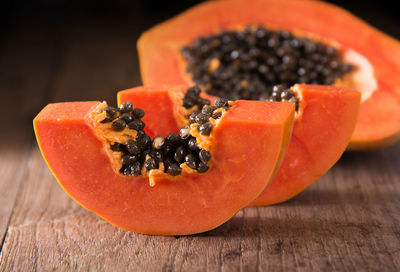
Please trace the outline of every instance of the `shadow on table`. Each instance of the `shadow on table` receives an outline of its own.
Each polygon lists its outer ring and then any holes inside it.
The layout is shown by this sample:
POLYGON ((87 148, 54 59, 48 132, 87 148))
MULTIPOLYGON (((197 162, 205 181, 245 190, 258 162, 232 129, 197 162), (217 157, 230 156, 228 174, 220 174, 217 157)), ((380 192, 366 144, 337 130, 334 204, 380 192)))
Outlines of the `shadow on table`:
POLYGON ((381 224, 372 219, 360 220, 356 218, 352 218, 348 220, 341 220, 337 218, 322 218, 316 217, 310 220, 310 217, 304 218, 299 215, 281 218, 273 217, 248 217, 236 216, 221 226, 213 230, 204 233, 193 235, 193 237, 203 238, 210 237, 224 237, 227 239, 234 237, 261 237, 265 240, 283 239, 293 237, 297 240, 302 240, 307 239, 306 236, 315 240, 324 239, 329 237, 329 241, 336 238, 342 240, 348 237, 367 237, 373 233, 381 230, 382 226, 381 224))

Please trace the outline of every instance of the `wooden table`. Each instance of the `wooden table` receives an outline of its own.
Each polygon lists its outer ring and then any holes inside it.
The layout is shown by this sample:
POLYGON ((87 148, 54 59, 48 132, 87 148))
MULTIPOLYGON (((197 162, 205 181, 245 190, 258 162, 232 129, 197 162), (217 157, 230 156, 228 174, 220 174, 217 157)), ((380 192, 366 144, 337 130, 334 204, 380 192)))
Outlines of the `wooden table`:
MULTIPOLYGON (((3 34, 0 49, 1 124, 0 161, 0 238, 1 244, 0 271, 68 271, 72 270, 121 271, 131 270, 164 271, 182 270, 195 271, 254 271, 258 270, 275 271, 333 271, 400 271, 400 143, 380 151, 347 153, 328 173, 297 197, 285 203, 270 207, 246 208, 225 224, 214 230, 198 235, 175 237, 161 237, 141 235, 120 230, 79 206, 62 191, 42 159, 35 141, 31 121, 40 109, 49 102, 104 99, 116 103, 115 91, 140 84, 135 43, 138 36, 147 26, 140 23, 145 14, 128 21, 105 17, 95 21, 85 19, 60 21, 36 18, 11 25, 3 34)), ((155 23, 147 20, 147 25, 155 23)))

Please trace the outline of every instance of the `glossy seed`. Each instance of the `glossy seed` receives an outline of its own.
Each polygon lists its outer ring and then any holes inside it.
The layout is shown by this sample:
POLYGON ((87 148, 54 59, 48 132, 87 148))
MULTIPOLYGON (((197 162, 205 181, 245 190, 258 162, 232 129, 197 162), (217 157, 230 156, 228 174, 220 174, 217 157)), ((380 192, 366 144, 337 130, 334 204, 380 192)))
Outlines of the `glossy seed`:
POLYGON ((203 113, 200 113, 196 115, 195 119, 196 123, 202 124, 208 122, 209 118, 209 116, 203 113))
POLYGON ((158 168, 158 164, 156 160, 154 158, 151 158, 147 159, 144 163, 144 167, 145 167, 147 171, 149 171, 153 169, 157 169, 158 168))
POLYGON ((210 152, 204 149, 201 149, 199 152, 199 158, 203 163, 207 164, 211 157, 211 156, 210 152))
POLYGON ((179 135, 175 133, 170 133, 166 138, 166 142, 167 144, 172 146, 176 146, 180 145, 181 141, 181 139, 179 135))
POLYGON ((164 168, 164 172, 167 172, 168 167, 175 162, 174 161, 174 160, 168 157, 164 158, 163 157, 163 162, 162 160, 164 168))
POLYGON ((131 174, 135 176, 137 176, 141 175, 142 166, 140 162, 136 162, 130 167, 131 169, 131 174))
POLYGON ((292 92, 288 91, 282 91, 281 94, 281 99, 283 100, 287 100, 291 98, 293 94, 292 92))
POLYGON ((139 146, 138 142, 132 140, 128 140, 126 143, 126 148, 129 153, 133 155, 137 155, 140 154, 141 150, 140 145, 139 146))
POLYGON ((138 144, 142 150, 144 150, 151 146, 152 141, 151 140, 150 136, 146 134, 143 136, 138 138, 137 141, 138 144))
POLYGON ((188 141, 187 145, 190 150, 196 150, 197 148, 197 143, 196 138, 190 138, 188 141))
POLYGON ((180 168, 179 164, 175 163, 170 165, 167 167, 167 172, 169 175, 176 176, 180 174, 181 174, 182 169, 180 168))
POLYGON ((133 106, 132 102, 128 101, 123 102, 121 105, 120 104, 119 111, 122 113, 128 113, 132 111, 133 110, 133 106))
POLYGON ((164 137, 160 136, 156 136, 153 140, 153 141, 152 145, 154 149, 158 149, 158 150, 163 148, 166 143, 166 141, 164 137))
POLYGON ((208 116, 210 116, 213 112, 213 111, 217 109, 217 107, 216 106, 206 105, 202 108, 201 113, 208 116))
POLYGON ((209 135, 211 133, 212 127, 212 123, 208 122, 207 122, 203 124, 202 124, 197 127, 197 129, 201 135, 209 135))
POLYGON ((139 108, 135 108, 134 110, 133 108, 132 114, 135 118, 139 119, 143 118, 145 114, 144 110, 143 110, 139 108))
POLYGON ((112 129, 116 131, 120 131, 124 130, 126 126, 126 122, 124 121, 125 120, 119 119, 115 121, 114 121, 111 126, 112 126, 112 129))
POLYGON ((272 91, 271 99, 272 97, 272 101, 281 101, 281 96, 280 92, 278 92, 274 91, 273 93, 272 91))
POLYGON ((152 150, 150 153, 151 157, 155 159, 157 162, 161 162, 163 161, 163 157, 164 157, 161 150, 152 150))
POLYGON ((120 120, 124 120, 127 124, 133 120, 133 118, 132 114, 128 113, 123 113, 118 117, 120 120))
POLYGON ((128 128, 130 129, 140 131, 138 130, 143 130, 145 126, 145 123, 139 119, 135 119, 137 120, 134 120, 128 123, 128 128))
POLYGON ((184 159, 186 164, 189 165, 187 166, 193 169, 196 169, 198 165, 197 161, 194 155, 192 154, 187 154, 184 159))
POLYGON ((179 134, 182 139, 187 139, 190 135, 190 126, 186 126, 188 125, 184 126, 180 129, 179 134))
POLYGON ((132 174, 131 168, 130 165, 125 165, 121 167, 120 171, 123 175, 128 176, 132 174))
POLYGON ((196 123, 196 117, 198 113, 196 114, 197 113, 192 113, 189 117, 189 122, 190 124, 195 123, 196 123))
POLYGON ((107 115, 107 117, 111 118, 109 119, 114 119, 116 116, 118 111, 117 109, 113 107, 108 106, 104 108, 103 111, 105 111, 107 115))
POLYGON ((129 154, 125 155, 121 157, 121 161, 122 165, 130 165, 136 162, 138 158, 138 156, 136 155, 127 155, 129 154))
POLYGON ((197 170, 199 173, 203 173, 207 171, 209 168, 209 167, 206 163, 202 162, 201 161, 198 165, 197 170))
POLYGON ((182 163, 184 161, 185 157, 185 156, 187 153, 187 152, 184 146, 179 146, 176 150, 174 154, 174 158, 176 162, 182 163))

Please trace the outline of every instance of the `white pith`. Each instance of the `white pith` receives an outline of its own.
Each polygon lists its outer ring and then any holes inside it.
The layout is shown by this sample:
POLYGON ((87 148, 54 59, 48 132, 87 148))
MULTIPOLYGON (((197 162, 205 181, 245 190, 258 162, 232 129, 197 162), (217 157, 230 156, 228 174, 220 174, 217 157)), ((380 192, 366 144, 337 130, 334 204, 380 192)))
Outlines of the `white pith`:
POLYGON ((343 61, 356 67, 348 76, 351 77, 347 80, 346 75, 343 81, 338 84, 357 90, 361 92, 362 97, 361 101, 363 102, 372 96, 373 92, 378 89, 378 84, 374 74, 374 69, 368 59, 359 53, 351 49, 349 49, 344 52, 343 57, 343 61))

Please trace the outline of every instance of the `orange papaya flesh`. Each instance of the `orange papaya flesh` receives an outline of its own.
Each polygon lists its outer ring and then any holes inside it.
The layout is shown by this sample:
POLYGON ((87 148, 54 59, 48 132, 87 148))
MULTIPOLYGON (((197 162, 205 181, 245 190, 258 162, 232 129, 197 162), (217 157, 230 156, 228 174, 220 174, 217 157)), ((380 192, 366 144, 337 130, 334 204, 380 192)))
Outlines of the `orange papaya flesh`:
MULTIPOLYGON (((265 190, 251 205, 269 205, 278 203, 288 200, 302 191, 329 170, 340 157, 346 148, 355 126, 360 106, 360 92, 332 86, 324 86, 301 84, 297 84, 291 88, 299 100, 299 107, 297 111, 292 135, 289 146, 281 166, 273 179, 265 190)), ((140 100, 141 96, 149 95, 153 88, 148 88, 145 93, 129 90, 118 92, 119 103, 129 100, 140 100)), ((157 120, 151 120, 146 124, 158 134, 165 134, 162 128, 157 126, 157 120)), ((177 95, 169 94, 170 100, 177 107, 182 104, 182 100, 176 99, 177 95)), ((151 105, 142 105, 146 111, 160 107, 155 104, 151 105)), ((187 119, 179 117, 179 126, 184 125, 187 119)), ((174 116, 174 112, 170 110, 169 114, 174 116)), ((173 93, 180 91, 178 87, 173 93)))
POLYGON ((377 30, 355 16, 339 7, 320 1, 310 1, 300 0, 290 1, 268 0, 254 0, 250 2, 243 0, 232 0, 228 1, 210 1, 196 6, 168 21, 156 26, 142 34, 137 44, 141 70, 142 80, 145 85, 162 84, 194 84, 191 75, 186 72, 187 65, 181 53, 181 48, 190 44, 198 38, 217 33, 223 30, 241 29, 249 25, 258 25, 271 29, 281 29, 290 32, 299 37, 306 37, 336 47, 340 52, 344 60, 355 66, 354 72, 349 73, 339 80, 335 81, 335 85, 351 88, 362 92, 362 101, 358 121, 348 147, 350 149, 370 149, 383 147, 394 143, 400 139, 400 79, 397 75, 400 71, 400 43, 394 39, 377 30))
MULTIPOLYGON (((197 233, 212 229, 222 224, 257 197, 267 184, 282 159, 291 132, 294 115, 294 103, 281 103, 246 101, 235 101, 211 132, 212 144, 210 150, 213 162, 206 173, 186 173, 176 176, 158 175, 154 187, 149 186, 149 179, 145 176, 124 176, 114 168, 109 143, 99 136, 90 116, 101 103, 97 102, 71 102, 50 104, 43 109, 34 120, 34 127, 38 143, 46 162, 59 183, 70 196, 84 207, 100 216, 112 224, 124 229, 140 233, 162 235, 180 235, 197 233)), ((165 116, 159 116, 159 123, 165 116)))

